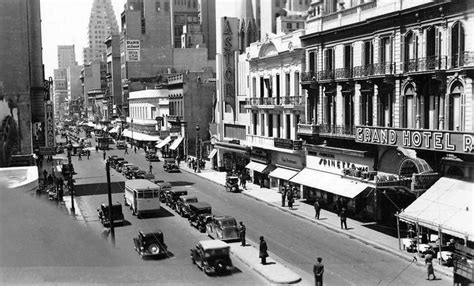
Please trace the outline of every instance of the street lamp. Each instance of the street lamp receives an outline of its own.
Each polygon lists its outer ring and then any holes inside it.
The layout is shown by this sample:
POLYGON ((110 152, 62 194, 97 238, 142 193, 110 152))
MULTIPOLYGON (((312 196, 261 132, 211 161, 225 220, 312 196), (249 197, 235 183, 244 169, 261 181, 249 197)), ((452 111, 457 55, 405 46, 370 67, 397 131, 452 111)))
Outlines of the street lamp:
POLYGON ((66 142, 70 142, 67 145, 68 168, 69 173, 68 176, 68 182, 71 199, 71 211, 73 215, 75 212, 74 201, 73 180, 72 175, 73 177, 73 168, 71 158, 72 145, 70 139, 69 141, 67 136, 66 138, 66 142))
POLYGON ((200 127, 198 123, 196 126, 196 153, 197 167, 197 171, 195 172, 199 173, 201 172, 200 167, 200 144, 199 140, 200 134, 199 135, 200 127))

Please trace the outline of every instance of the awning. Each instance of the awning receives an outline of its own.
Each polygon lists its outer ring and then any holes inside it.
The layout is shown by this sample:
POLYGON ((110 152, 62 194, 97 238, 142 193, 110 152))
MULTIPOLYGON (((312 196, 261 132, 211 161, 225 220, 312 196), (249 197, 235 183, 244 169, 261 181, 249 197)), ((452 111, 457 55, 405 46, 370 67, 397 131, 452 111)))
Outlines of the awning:
POLYGON ((474 192, 474 183, 447 177, 442 177, 409 206, 399 214, 400 219, 410 222, 419 224, 428 228, 435 230, 441 229, 441 232, 465 239, 474 240, 474 192))
POLYGON ((245 168, 262 173, 267 167, 267 165, 253 161, 249 161, 251 162, 247 164, 245 168))
POLYGON ((321 190, 349 198, 353 198, 369 187, 373 187, 370 185, 362 182, 349 179, 343 178, 339 175, 323 172, 308 168, 305 168, 290 180, 292 182, 321 190))
POLYGON ((212 159, 217 153, 217 149, 213 149, 210 154, 209 153, 208 159, 212 159))
POLYGON ((297 174, 298 174, 298 171, 296 171, 284 168, 278 167, 276 169, 271 172, 270 172, 268 176, 285 180, 289 180, 297 174))
POLYGON ((129 129, 125 129, 124 131, 123 129, 122 135, 125 137, 127 137, 131 138, 131 131, 129 129))
POLYGON ((157 144, 156 143, 156 147, 160 149, 170 142, 171 140, 171 136, 167 136, 165 139, 157 144))
POLYGON ((110 130, 109 129, 109 133, 118 133, 120 127, 118 126, 115 127, 110 130))
POLYGON ((176 150, 182 141, 183 141, 184 137, 179 136, 178 138, 174 140, 174 141, 169 148, 171 150, 176 150))

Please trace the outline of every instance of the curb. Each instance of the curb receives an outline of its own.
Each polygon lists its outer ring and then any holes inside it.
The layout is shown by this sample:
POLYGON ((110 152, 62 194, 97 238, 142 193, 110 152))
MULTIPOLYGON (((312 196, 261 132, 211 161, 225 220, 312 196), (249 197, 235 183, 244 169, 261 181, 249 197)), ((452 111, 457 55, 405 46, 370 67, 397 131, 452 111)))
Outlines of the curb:
MULTIPOLYGON (((361 242, 372 246, 383 251, 385 251, 400 258, 412 260, 416 256, 411 256, 392 249, 382 244, 372 241, 368 240, 365 238, 356 234, 344 232, 340 232, 338 228, 332 225, 328 224, 324 224, 320 222, 314 220, 304 215, 297 213, 291 211, 274 204, 253 196, 242 191, 241 194, 254 199, 258 201, 262 202, 269 206, 280 209, 285 212, 297 217, 301 218, 313 223, 326 227, 331 230, 335 232, 343 234, 350 238, 353 238, 361 242)), ((438 267, 436 270, 437 272, 442 274, 445 276, 452 278, 453 274, 444 270, 444 269, 438 267)), ((201 176, 197 173, 189 172, 188 170, 184 169, 186 172, 194 174, 204 179, 218 184, 222 186, 224 185, 210 179, 206 177, 201 176)), ((425 266, 422 262, 417 260, 415 264, 419 266, 425 266)))

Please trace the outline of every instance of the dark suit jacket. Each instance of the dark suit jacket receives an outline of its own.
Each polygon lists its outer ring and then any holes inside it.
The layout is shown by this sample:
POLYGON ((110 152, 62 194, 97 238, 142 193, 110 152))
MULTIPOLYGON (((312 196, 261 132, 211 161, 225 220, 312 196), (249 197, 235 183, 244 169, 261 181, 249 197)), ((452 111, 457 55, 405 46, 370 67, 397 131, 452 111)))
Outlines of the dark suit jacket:
POLYGON ((324 270, 324 266, 323 264, 318 262, 318 263, 314 265, 313 270, 314 274, 316 278, 322 278, 324 270))
POLYGON ((261 258, 264 257, 268 257, 267 248, 267 246, 266 241, 261 241, 260 244, 259 251, 260 249, 259 253, 259 257, 261 258))

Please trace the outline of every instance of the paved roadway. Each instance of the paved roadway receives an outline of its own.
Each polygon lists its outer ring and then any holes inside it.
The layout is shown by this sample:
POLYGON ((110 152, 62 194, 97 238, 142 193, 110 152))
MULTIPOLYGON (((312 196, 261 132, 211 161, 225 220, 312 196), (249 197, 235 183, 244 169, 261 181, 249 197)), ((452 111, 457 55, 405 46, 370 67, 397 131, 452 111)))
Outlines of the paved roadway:
MULTIPOLYGON (((326 270, 325 275, 325 282, 329 285, 423 285, 427 283, 424 269, 383 251, 359 242, 318 225, 300 219, 243 195, 225 192, 221 186, 186 172, 178 173, 163 173, 162 162, 153 162, 153 171, 157 177, 171 182, 175 188, 187 189, 190 194, 196 194, 200 201, 206 201, 212 205, 214 213, 231 215, 244 222, 247 226, 247 233, 250 241, 257 241, 260 235, 265 235, 271 256, 284 262, 302 276, 303 280, 302 284, 312 283, 312 266, 317 256, 323 257, 326 270)), ((168 217, 159 219, 160 228, 165 229, 165 239, 169 237, 168 232, 177 236, 171 240, 167 239, 170 249, 177 249, 173 244, 183 245, 188 244, 185 248, 189 248, 188 237, 195 237, 197 231, 189 227, 186 221, 170 211, 168 217)), ((133 227, 119 228, 117 242, 119 248, 124 247, 137 228, 146 227, 154 227, 159 222, 154 219, 137 220, 125 209, 126 216, 131 222, 133 227)), ((81 209, 91 223, 95 220, 95 208, 100 202, 106 200, 105 195, 77 197, 81 209)), ((125 156, 127 160, 134 163, 144 170, 148 170, 148 163, 145 159, 143 150, 138 150, 137 155, 131 149, 129 155, 124 155, 122 150, 111 150, 108 155, 116 154, 121 156, 125 156)), ((101 161, 102 155, 93 153, 90 161, 77 162, 91 167, 85 168, 90 172, 95 172, 92 166, 100 166, 96 160, 101 161)), ((435 282, 439 285, 451 285, 447 278, 435 282)), ((187 250, 183 253, 175 254, 177 259, 187 255, 187 250)), ((122 200, 121 194, 114 194, 114 200, 122 200)), ((112 177, 122 175, 112 170, 112 177)), ((226 277, 225 283, 229 282, 233 278, 226 277)), ((190 271, 196 270, 191 267, 190 271)))

